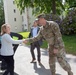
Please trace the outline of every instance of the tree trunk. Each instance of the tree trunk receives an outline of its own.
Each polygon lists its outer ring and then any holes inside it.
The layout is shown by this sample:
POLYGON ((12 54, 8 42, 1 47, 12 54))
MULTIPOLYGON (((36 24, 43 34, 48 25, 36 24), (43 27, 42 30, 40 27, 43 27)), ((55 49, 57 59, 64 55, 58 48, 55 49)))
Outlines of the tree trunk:
POLYGON ((54 0, 52 0, 52 10, 53 14, 56 14, 56 1, 54 0))
POLYGON ((26 10, 27 8, 27 16, 28 28, 28 32, 30 29, 29 18, 29 8, 27 6, 26 10))

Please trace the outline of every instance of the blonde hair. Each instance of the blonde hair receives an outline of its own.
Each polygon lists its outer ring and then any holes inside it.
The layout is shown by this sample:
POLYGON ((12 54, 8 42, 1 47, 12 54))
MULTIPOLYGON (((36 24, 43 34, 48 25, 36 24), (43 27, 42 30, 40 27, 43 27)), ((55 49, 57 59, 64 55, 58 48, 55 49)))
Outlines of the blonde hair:
POLYGON ((5 34, 7 32, 5 30, 8 24, 3 24, 1 27, 1 35, 5 34))

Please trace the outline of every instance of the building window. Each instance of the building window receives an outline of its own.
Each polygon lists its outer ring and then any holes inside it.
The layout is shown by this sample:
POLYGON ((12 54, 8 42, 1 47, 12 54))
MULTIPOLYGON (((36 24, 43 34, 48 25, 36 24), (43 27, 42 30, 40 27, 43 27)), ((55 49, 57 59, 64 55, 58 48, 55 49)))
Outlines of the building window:
POLYGON ((16 13, 16 10, 14 8, 14 13, 16 13))
POLYGON ((15 26, 15 30, 17 30, 17 26, 15 26))
POLYGON ((15 4, 15 1, 13 1, 13 4, 15 4))
POLYGON ((14 18, 14 21, 16 21, 16 18, 14 18))

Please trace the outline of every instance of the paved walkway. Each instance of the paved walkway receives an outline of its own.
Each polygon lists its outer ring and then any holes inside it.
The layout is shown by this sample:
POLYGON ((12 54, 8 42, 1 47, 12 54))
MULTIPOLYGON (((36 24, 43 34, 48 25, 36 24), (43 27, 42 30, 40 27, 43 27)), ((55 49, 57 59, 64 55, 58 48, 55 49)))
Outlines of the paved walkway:
MULTIPOLYGON (((26 46, 19 46, 16 52, 14 57, 15 61, 15 75, 51 75, 50 68, 49 70, 48 58, 48 54, 47 50, 45 50, 41 49, 41 53, 42 57, 41 55, 41 61, 43 65, 44 66, 39 66, 38 62, 36 63, 30 63, 31 59, 30 48, 26 46)), ((72 70, 74 73, 74 75, 76 75, 76 56, 70 55, 68 53, 67 58, 67 59, 70 64, 72 68, 72 70)), ((56 74, 59 75, 67 75, 67 73, 62 69, 58 63, 57 61, 56 63, 56 74)), ((36 55, 34 56, 37 56, 37 53, 35 48, 35 51, 36 55)))

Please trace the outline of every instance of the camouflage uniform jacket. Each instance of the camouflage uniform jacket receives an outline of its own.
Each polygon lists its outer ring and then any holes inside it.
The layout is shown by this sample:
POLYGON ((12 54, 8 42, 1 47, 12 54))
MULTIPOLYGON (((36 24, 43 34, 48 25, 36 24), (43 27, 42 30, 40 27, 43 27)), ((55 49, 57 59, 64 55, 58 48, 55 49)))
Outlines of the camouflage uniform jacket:
POLYGON ((54 48, 59 49, 59 50, 64 47, 64 43, 63 42, 62 37, 58 24, 52 21, 47 21, 45 26, 41 26, 40 30, 37 36, 36 37, 27 39, 29 42, 34 42, 40 39, 40 38, 44 38, 48 43, 50 46, 54 46, 54 48))

